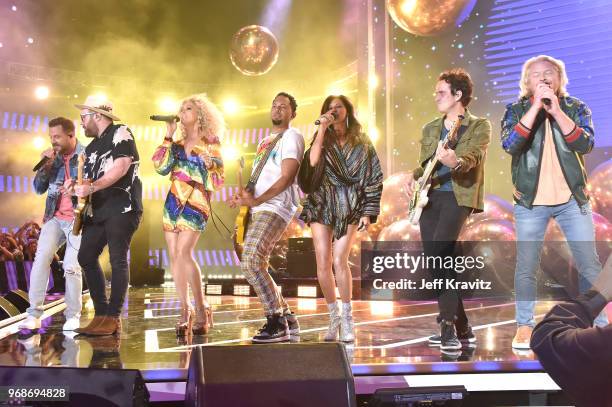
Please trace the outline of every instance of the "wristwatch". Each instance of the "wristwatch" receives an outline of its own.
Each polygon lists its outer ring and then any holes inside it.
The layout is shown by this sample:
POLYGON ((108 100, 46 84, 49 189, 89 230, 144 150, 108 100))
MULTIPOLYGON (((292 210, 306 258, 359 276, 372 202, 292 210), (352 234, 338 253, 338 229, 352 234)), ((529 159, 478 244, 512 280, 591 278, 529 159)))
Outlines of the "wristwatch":
POLYGON ((458 158, 457 161, 458 162, 457 165, 451 170, 455 171, 459 169, 463 166, 464 162, 465 161, 461 158, 458 158))

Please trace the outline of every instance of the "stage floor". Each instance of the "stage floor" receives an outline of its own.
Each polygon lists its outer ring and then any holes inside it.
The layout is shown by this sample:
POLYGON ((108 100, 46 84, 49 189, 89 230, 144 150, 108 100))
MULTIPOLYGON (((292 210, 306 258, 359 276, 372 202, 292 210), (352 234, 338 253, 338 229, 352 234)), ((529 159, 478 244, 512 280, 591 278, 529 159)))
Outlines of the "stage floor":
MULTIPOLYGON (((246 345, 264 322, 261 307, 257 298, 232 296, 206 296, 214 311, 214 326, 207 336, 195 336, 187 342, 177 340, 173 326, 178 317, 179 305, 173 288, 130 288, 123 317, 123 331, 120 337, 84 337, 61 331, 63 321, 63 304, 46 311, 43 327, 38 332, 18 331, 15 323, 0 330, 0 365, 19 366, 60 366, 140 369, 147 382, 184 382, 191 348, 195 346, 230 345, 246 345)), ((514 302, 465 301, 465 308, 478 342, 453 355, 441 353, 438 347, 429 347, 426 339, 438 329, 435 319, 438 305, 432 302, 353 301, 356 341, 345 348, 355 376, 387 376, 386 385, 394 386, 394 377, 419 374, 495 373, 542 372, 541 366, 531 351, 517 351, 510 348, 515 329, 514 302)), ((297 315, 301 326, 300 343, 314 343, 322 341, 328 320, 327 308, 323 299, 289 298, 288 303, 297 315)), ((91 303, 87 301, 81 320, 83 326, 94 315, 91 303)), ((541 318, 553 303, 539 302, 536 311, 537 319, 541 318)), ((364 392, 370 382, 364 382, 357 392, 364 392)))

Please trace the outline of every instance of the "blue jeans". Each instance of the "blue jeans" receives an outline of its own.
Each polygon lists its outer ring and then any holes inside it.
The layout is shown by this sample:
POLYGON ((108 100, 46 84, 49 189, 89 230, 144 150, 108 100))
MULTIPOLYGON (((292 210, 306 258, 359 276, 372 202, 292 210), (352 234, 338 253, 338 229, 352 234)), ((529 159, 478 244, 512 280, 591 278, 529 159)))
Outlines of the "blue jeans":
POLYGON ((65 314, 66 318, 75 317, 79 318, 82 306, 82 276, 81 267, 77 260, 78 251, 80 246, 81 236, 72 235, 72 221, 65 221, 54 217, 42 225, 34 261, 32 267, 30 277, 29 295, 30 306, 27 310, 28 314, 37 318, 41 317, 43 313, 43 305, 47 290, 50 272, 50 265, 54 255, 62 244, 66 241, 67 243, 63 265, 65 281, 65 299, 66 307, 65 314))
MULTIPOLYGON (((592 284, 602 269, 596 250, 595 241, 595 234, 590 203, 580 207, 572 197, 567 203, 553 206, 533 206, 531 210, 519 205, 514 205, 514 211, 517 245, 517 257, 515 273, 516 313, 516 320, 518 325, 535 326, 534 311, 536 295, 536 272, 540 264, 540 256, 545 233, 550 219, 554 219, 560 227, 566 239, 573 256, 576 267, 579 273, 579 289, 581 293, 590 289, 592 284)), ((608 322, 606 314, 604 310, 595 320, 595 326, 606 326, 608 322)))

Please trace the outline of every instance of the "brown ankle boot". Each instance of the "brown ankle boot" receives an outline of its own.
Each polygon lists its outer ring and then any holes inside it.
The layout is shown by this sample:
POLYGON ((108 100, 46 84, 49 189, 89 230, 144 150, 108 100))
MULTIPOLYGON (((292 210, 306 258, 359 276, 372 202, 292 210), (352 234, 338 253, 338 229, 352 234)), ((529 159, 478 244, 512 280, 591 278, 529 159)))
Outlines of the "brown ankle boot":
POLYGON ((94 316, 94 317, 87 326, 78 328, 73 331, 79 334, 83 334, 87 335, 92 329, 96 327, 102 322, 105 317, 106 316, 94 316))
POLYGON ((120 317, 107 316, 102 322, 88 332, 88 335, 92 336, 115 335, 119 335, 122 329, 120 317))

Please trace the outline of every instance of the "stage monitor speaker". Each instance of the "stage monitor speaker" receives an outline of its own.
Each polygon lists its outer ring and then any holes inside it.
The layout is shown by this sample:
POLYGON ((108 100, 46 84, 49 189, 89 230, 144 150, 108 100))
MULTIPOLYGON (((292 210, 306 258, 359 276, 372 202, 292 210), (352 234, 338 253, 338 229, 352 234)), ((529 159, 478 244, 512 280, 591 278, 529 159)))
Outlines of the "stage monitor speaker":
POLYGON ((3 297, 11 303, 18 309, 20 313, 24 313, 30 306, 28 294, 21 289, 17 289, 9 292, 3 297))
POLYGON ((27 405, 37 406, 50 405, 69 406, 140 407, 149 405, 149 393, 139 370, 53 367, 26 367, 0 366, 0 386, 41 388, 48 387, 67 388, 68 401, 55 403, 48 400, 43 402, 27 401, 27 405))
POLYGON ((315 253, 312 238, 288 238, 287 265, 287 270, 288 278, 315 278, 317 277, 315 253))
POLYGON ((196 347, 192 352, 188 373, 185 405, 191 407, 244 406, 257 407, 285 406, 298 407, 356 407, 356 402, 353 377, 343 345, 339 343, 313 344, 262 344, 247 346, 224 346, 196 347))
POLYGON ((142 269, 137 273, 130 275, 130 284, 136 287, 149 286, 161 286, 165 281, 165 269, 160 267, 153 266, 149 266, 148 269, 142 269))

